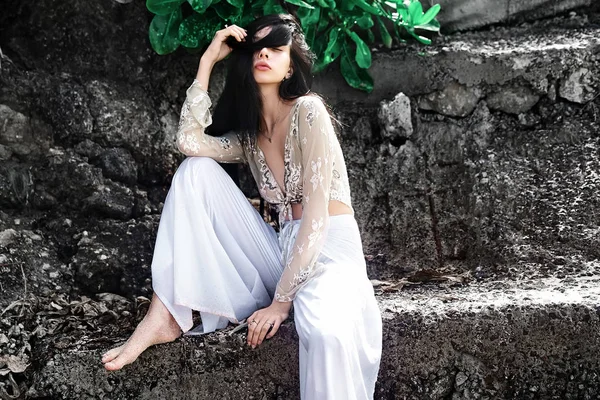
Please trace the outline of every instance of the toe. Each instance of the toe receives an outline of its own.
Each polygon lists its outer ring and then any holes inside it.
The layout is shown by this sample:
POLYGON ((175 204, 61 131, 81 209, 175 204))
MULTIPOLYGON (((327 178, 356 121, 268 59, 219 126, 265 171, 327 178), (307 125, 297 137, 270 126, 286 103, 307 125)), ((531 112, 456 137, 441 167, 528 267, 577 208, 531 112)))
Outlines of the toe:
POLYGON ((123 362, 121 362, 117 359, 118 360, 111 361, 104 364, 105 369, 109 370, 110 371, 115 371, 119 370, 124 366, 123 362))
POLYGON ((102 356, 102 362, 105 363, 109 362, 115 359, 120 353, 122 349, 122 347, 118 347, 118 348, 111 349, 102 356))

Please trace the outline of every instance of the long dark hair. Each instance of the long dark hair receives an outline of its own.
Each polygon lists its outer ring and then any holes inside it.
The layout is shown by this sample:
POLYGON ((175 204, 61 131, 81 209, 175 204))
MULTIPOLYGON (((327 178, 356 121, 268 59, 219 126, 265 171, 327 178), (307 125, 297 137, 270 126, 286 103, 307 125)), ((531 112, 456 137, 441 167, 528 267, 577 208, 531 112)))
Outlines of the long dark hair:
POLYGON ((265 47, 274 47, 291 45, 290 54, 291 58, 292 74, 290 78, 283 81, 279 87, 279 96, 285 100, 293 100, 310 92, 313 80, 312 71, 314 56, 307 44, 303 33, 299 24, 293 16, 286 14, 274 14, 261 17, 253 21, 246 27, 247 33, 246 42, 238 42, 232 37, 228 38, 227 43, 233 50, 230 57, 225 87, 218 101, 213 113, 213 122, 206 131, 211 135, 216 136, 232 131, 240 132, 242 141, 254 138, 258 131, 263 118, 262 111, 262 101, 258 87, 253 75, 254 53, 265 47), (254 38, 256 33, 268 25, 272 28, 268 35, 255 42, 254 38))

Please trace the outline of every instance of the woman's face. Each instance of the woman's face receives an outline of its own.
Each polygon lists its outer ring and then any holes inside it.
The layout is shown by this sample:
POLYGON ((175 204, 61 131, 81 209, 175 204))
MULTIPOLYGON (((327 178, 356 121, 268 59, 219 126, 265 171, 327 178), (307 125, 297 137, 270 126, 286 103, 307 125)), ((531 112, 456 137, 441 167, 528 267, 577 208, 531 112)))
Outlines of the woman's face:
MULTIPOLYGON (((281 83, 284 79, 288 79, 292 75, 290 53, 291 45, 285 45, 271 48, 263 48, 255 52, 253 66, 253 73, 255 80, 258 84, 262 84, 281 83)), ((256 32, 254 40, 259 40, 269 34, 272 28, 267 26, 256 32)))

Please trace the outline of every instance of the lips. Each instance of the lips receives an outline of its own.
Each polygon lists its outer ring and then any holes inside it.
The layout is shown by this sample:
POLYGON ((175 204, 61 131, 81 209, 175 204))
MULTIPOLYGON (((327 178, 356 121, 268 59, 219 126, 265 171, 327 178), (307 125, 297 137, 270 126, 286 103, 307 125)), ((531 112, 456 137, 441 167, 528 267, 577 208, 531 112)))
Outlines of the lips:
POLYGON ((271 69, 271 68, 266 62, 260 61, 255 64, 255 68, 261 71, 266 71, 271 69))

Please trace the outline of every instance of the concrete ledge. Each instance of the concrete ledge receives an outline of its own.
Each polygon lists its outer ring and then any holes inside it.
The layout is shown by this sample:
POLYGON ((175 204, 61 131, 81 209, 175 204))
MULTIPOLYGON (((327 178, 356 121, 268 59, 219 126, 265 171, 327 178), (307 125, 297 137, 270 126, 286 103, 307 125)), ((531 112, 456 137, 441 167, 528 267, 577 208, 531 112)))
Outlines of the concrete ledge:
POLYGON ((500 0, 433 0, 432 4, 440 4, 442 8, 438 18, 445 32, 451 32, 479 28, 499 23, 516 23, 528 20, 532 20, 554 16, 580 7, 590 6, 592 0, 532 0, 522 1, 500 0))
POLYGON ((515 81, 520 86, 529 86, 542 96, 548 94, 554 81, 567 78, 580 68, 595 69, 595 55, 600 44, 600 29, 587 27, 575 21, 571 27, 564 21, 544 21, 531 26, 496 29, 492 31, 465 33, 435 38, 433 46, 409 45, 402 49, 389 52, 375 52, 370 73, 375 79, 375 89, 369 94, 348 87, 337 69, 331 68, 315 77, 315 90, 320 93, 326 93, 331 103, 359 102, 369 106, 375 106, 383 99, 391 99, 400 92, 411 97, 436 92, 455 82, 470 88, 477 87, 483 90, 481 98, 498 88, 515 81))
MULTIPOLYGON (((384 323, 384 351, 375 399, 452 399, 495 398, 592 399, 600 392, 600 359, 596 356, 600 350, 599 320, 600 316, 600 277, 571 279, 552 279, 516 282, 496 282, 456 288, 422 287, 379 296, 384 323)), ((30 398, 95 399, 298 399, 297 382, 297 339, 292 322, 282 327, 282 333, 256 350, 249 350, 244 345, 245 334, 220 332, 197 338, 186 338, 150 349, 134 364, 117 373, 106 373, 99 362, 99 355, 108 345, 99 346, 92 338, 85 338, 68 349, 52 349, 52 343, 44 343, 51 358, 39 362, 30 398)))

